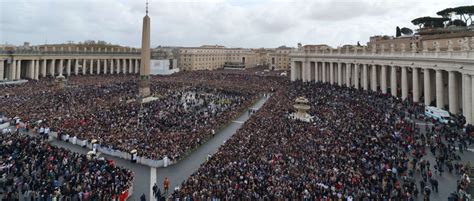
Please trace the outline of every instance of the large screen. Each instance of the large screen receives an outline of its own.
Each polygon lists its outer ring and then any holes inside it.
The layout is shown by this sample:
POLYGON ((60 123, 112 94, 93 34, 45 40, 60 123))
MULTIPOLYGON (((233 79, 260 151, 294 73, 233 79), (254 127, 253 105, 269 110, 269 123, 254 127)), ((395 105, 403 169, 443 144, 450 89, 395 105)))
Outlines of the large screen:
POLYGON ((153 75, 167 75, 172 74, 179 71, 179 69, 171 69, 169 60, 151 60, 150 67, 150 74, 153 75))

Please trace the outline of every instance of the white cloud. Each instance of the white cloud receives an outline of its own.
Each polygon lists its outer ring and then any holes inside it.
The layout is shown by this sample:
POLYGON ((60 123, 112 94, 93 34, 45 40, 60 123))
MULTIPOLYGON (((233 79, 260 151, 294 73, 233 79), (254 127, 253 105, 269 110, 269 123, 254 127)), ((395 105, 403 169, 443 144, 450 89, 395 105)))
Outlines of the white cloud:
MULTIPOLYGON (((447 7, 473 4, 468 0, 358 0, 259 0, 150 0, 150 12, 152 31, 152 46, 163 45, 196 46, 204 44, 221 44, 234 47, 275 47, 281 45, 295 46, 299 41, 305 44, 316 44, 325 43, 335 46, 345 44, 366 43, 370 35, 383 34, 394 35, 396 25, 414 28, 409 21, 419 16, 436 15, 436 12, 447 7)), ((0 0, 0 43, 20 44, 27 40, 34 44, 53 43, 60 43, 64 41, 103 40, 118 44, 138 47, 140 43, 142 20, 145 0, 140 1, 134 0, 0 0)))

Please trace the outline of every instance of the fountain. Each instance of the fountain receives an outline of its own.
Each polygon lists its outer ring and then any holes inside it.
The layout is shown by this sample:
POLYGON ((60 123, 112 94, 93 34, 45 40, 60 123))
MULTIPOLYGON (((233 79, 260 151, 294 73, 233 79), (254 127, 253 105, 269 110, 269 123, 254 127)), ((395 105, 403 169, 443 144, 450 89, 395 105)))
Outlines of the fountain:
POLYGON ((312 121, 314 117, 308 114, 307 111, 312 107, 310 107, 308 99, 304 97, 298 97, 297 99, 296 97, 295 103, 293 106, 296 110, 297 112, 290 115, 293 119, 295 119, 306 122, 310 122, 312 121))
POLYGON ((57 76, 55 80, 56 84, 56 86, 60 89, 64 89, 66 84, 66 78, 62 75, 58 75, 60 76, 57 76))

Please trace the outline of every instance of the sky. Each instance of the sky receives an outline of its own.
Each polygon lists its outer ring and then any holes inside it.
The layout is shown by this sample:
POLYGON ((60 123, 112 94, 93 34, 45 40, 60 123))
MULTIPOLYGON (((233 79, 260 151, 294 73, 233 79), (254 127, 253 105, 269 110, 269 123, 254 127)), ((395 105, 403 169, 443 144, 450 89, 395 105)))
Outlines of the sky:
MULTIPOLYGON (((304 44, 327 44, 335 47, 347 44, 365 44, 372 35, 395 35, 395 26, 417 28, 410 23, 412 19, 423 16, 436 16, 436 12, 446 8, 473 4, 471 0, 149 0, 149 15, 151 19, 151 46, 194 46, 219 44, 228 47, 258 48, 263 47, 271 48, 283 45, 294 47, 300 42, 304 44)), ((141 43, 142 18, 145 14, 145 0, 0 0, 0 44, 8 43, 18 45, 29 42, 33 45, 63 43, 69 41, 101 40, 124 46, 140 47, 141 43)))

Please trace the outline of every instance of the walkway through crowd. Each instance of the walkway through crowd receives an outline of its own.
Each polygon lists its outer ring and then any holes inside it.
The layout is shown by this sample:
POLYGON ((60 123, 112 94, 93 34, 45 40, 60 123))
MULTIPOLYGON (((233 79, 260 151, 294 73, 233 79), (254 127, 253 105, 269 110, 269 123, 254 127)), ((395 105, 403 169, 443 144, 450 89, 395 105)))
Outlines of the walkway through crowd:
MULTIPOLYGON (((244 122, 248 120, 252 114, 248 112, 244 112, 236 119, 229 124, 215 136, 206 143, 201 146, 175 165, 170 166, 166 168, 157 168, 157 185, 161 188, 161 192, 163 192, 163 181, 166 176, 170 181, 170 188, 169 193, 172 192, 178 186, 194 172, 199 168, 201 164, 207 160, 207 158, 217 152, 218 148, 226 142, 243 124, 239 122, 244 122)), ((268 99, 268 97, 262 97, 249 109, 256 110, 260 109, 263 105, 268 99)))

